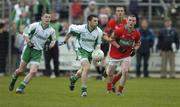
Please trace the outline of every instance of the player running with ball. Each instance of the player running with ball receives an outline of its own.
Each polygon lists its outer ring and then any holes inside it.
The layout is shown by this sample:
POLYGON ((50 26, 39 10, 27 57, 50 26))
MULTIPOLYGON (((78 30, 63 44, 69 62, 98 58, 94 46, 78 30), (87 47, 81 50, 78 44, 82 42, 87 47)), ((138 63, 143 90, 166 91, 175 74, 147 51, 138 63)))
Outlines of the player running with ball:
POLYGON ((71 35, 76 35, 77 37, 76 45, 77 49, 76 51, 78 59, 80 60, 81 66, 79 70, 78 70, 76 74, 70 77, 70 87, 69 87, 72 92, 74 90, 76 81, 80 78, 81 78, 81 96, 87 96, 87 86, 88 72, 90 67, 91 59, 92 61, 92 57, 91 55, 94 50, 99 49, 100 49, 100 45, 102 41, 102 31, 98 26, 97 28, 98 22, 98 17, 95 15, 89 15, 87 18, 87 24, 79 25, 70 25, 69 30, 69 31, 66 36, 64 42, 65 43, 67 42, 71 35))

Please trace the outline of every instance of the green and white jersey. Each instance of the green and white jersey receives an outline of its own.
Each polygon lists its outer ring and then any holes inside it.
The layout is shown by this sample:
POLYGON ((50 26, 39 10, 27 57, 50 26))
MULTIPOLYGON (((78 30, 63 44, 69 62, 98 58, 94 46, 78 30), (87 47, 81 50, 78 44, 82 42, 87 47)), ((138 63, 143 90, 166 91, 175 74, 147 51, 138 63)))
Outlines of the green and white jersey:
POLYGON ((54 41, 56 41, 56 38, 55 31, 50 25, 46 28, 44 29, 42 26, 41 22, 37 22, 33 23, 27 27, 25 29, 23 35, 25 36, 29 36, 29 37, 31 41, 35 46, 34 49, 38 50, 42 50, 44 47, 45 42, 49 39, 49 40, 54 41))
POLYGON ((70 25, 68 33, 70 33, 77 36, 76 45, 77 48, 81 48, 89 52, 92 52, 95 48, 96 46, 101 44, 102 42, 102 34, 103 34, 102 30, 98 27, 93 30, 94 31, 89 31, 88 26, 87 28, 87 24, 80 25, 76 25, 72 24, 73 25, 70 25))

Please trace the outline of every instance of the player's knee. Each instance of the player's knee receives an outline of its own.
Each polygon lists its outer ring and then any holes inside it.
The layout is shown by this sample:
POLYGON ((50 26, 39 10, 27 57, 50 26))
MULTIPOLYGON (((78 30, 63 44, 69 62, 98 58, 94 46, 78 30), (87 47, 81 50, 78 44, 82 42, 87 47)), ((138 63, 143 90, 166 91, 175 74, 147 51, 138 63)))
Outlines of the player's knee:
POLYGON ((35 76, 37 72, 37 70, 32 70, 29 72, 30 74, 35 76))
POLYGON ((85 66, 84 65, 82 69, 84 70, 82 71, 88 71, 90 69, 90 65, 86 65, 85 66))
POLYGON ((122 72, 123 75, 128 75, 128 69, 123 69, 122 72))
POLYGON ((15 72, 17 72, 15 73, 19 75, 20 74, 23 72, 23 69, 18 68, 18 70, 17 68, 15 72))
POLYGON ((113 76, 113 72, 112 71, 108 71, 106 72, 107 76, 112 77, 113 76))

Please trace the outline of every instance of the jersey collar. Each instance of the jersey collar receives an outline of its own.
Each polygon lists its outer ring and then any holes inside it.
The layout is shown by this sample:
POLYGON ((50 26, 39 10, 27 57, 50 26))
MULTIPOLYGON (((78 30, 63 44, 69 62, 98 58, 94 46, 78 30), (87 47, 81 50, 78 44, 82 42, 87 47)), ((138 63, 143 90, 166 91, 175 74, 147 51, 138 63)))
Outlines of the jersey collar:
POLYGON ((126 24, 124 27, 128 32, 129 33, 131 33, 136 30, 134 29, 129 29, 126 24))
POLYGON ((49 23, 48 25, 45 29, 44 26, 43 28, 42 21, 40 21, 40 24, 43 30, 47 29, 48 27, 49 29, 49 23))
POLYGON ((86 27, 86 28, 90 33, 94 31, 97 27, 91 30, 90 31, 89 27, 87 23, 85 27, 86 27))

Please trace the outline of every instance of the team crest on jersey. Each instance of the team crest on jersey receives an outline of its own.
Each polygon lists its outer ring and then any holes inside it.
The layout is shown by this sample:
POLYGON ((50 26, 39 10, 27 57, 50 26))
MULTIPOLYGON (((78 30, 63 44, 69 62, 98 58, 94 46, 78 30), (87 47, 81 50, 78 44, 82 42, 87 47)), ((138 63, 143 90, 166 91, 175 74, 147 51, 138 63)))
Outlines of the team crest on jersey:
POLYGON ((133 46, 134 40, 128 40, 124 38, 120 38, 118 41, 118 44, 123 45, 129 47, 133 46))

